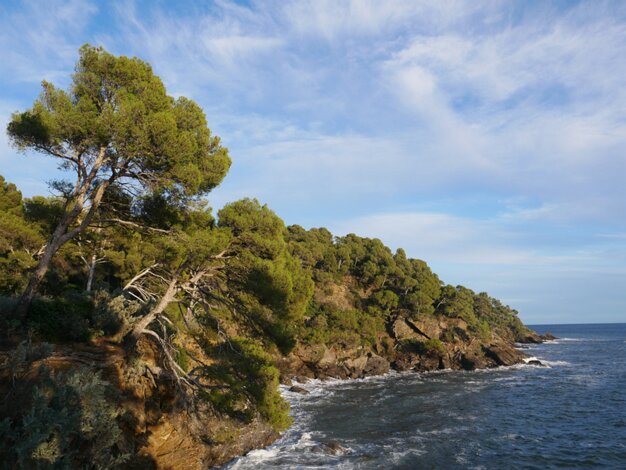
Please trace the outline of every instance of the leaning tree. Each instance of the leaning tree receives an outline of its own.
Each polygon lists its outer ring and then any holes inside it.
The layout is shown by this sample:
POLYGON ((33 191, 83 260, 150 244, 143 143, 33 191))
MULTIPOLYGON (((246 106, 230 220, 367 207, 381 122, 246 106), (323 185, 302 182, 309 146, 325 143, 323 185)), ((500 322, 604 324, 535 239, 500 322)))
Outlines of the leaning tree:
POLYGON ((57 159, 61 169, 74 172, 73 182, 56 180, 52 185, 64 198, 64 213, 49 238, 36 267, 18 303, 17 314, 24 318, 53 258, 61 246, 88 228, 106 200, 105 195, 113 188, 126 192, 133 198, 156 192, 181 201, 202 196, 220 183, 231 165, 227 149, 221 146, 219 138, 212 135, 202 109, 193 101, 183 97, 175 98, 168 96, 160 78, 154 74, 150 65, 137 58, 113 55, 98 47, 86 45, 79 50, 79 58, 69 91, 59 89, 47 82, 42 83, 42 93, 29 110, 14 114, 8 126, 8 133, 13 144, 21 151, 34 150, 57 159))

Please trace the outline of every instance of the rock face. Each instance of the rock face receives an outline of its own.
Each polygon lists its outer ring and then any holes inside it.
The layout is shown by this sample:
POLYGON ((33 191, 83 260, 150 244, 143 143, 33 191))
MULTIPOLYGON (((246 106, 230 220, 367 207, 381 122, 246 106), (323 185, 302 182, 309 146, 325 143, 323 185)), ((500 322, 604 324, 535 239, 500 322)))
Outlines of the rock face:
POLYGON ((482 347, 486 358, 493 360, 496 366, 510 366, 522 362, 525 356, 522 352, 507 344, 503 343, 498 343, 482 347))
POLYGON ((368 376, 386 374, 390 369, 390 361, 372 351, 367 351, 363 348, 343 350, 335 347, 326 348, 317 347, 304 347, 298 348, 287 357, 277 358, 277 364, 280 369, 283 383, 287 383, 290 379, 295 378, 299 381, 309 378, 340 378, 344 379, 351 378, 360 378, 368 376))
MULTIPOLYGON (((283 382, 288 383, 291 378, 358 378, 386 373, 391 369, 399 371, 429 371, 445 369, 457 369, 470 370, 518 364, 524 362, 525 354, 514 347, 513 343, 494 334, 482 341, 470 330, 467 323, 461 319, 430 316, 423 319, 411 319, 399 317, 389 322, 387 343, 394 346, 384 348, 379 344, 368 347, 349 348, 342 345, 325 346, 321 345, 310 346, 300 345, 288 356, 277 359, 283 382)), ((540 342, 546 339, 538 335, 528 334, 527 342, 540 342)))
POLYGON ((543 335, 538 334, 533 332, 531 332, 519 341, 519 342, 523 344, 538 344, 542 343, 546 341, 550 341, 558 339, 557 337, 553 335, 549 332, 543 335))
POLYGON ((412 328, 412 323, 407 322, 404 318, 398 318, 392 323, 391 328, 391 332, 393 336, 396 340, 403 340, 420 339, 424 338, 429 339, 424 334, 420 334, 416 328, 412 328))
POLYGON ((142 356, 142 366, 130 369, 127 353, 121 346, 104 342, 88 344, 56 345, 47 357, 32 362, 23 378, 13 387, 5 370, 0 369, 0 393, 8 398, 0 407, 0 416, 11 416, 9 407, 18 412, 18 396, 23 400, 19 408, 25 408, 34 388, 42 384, 42 371, 46 370, 52 373, 89 367, 116 389, 116 404, 124 410, 124 419, 120 427, 123 434, 124 450, 131 454, 131 459, 122 467, 137 470, 173 469, 180 470, 199 470, 222 464, 254 449, 265 447, 278 438, 279 434, 257 417, 246 423, 216 415, 213 410, 199 403, 191 410, 183 406, 175 381, 169 372, 160 366, 159 350, 149 341, 142 340, 137 344, 142 356))

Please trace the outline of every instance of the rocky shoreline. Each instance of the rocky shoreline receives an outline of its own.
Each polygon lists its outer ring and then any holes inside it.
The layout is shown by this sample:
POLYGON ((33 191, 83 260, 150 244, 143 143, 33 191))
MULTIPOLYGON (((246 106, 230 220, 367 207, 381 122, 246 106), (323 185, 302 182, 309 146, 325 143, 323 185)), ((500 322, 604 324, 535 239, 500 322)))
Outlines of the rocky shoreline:
MULTIPOLYGON (((538 344, 558 338, 548 333, 543 336, 528 330, 528 334, 515 340, 494 335, 486 340, 480 340, 468 331, 467 323, 460 319, 433 318, 417 322, 406 318, 397 318, 390 326, 389 331, 393 344, 393 348, 375 347, 342 348, 341 344, 328 347, 321 345, 308 346, 300 345, 288 356, 275 358, 281 374, 281 383, 290 387, 289 391, 302 394, 309 394, 308 390, 300 385, 314 379, 324 380, 341 379, 359 379, 387 374, 391 371, 404 372, 428 372, 438 370, 473 370, 515 365, 525 363, 540 366, 544 365, 539 361, 533 360, 517 346, 525 344, 538 344), (402 345, 411 345, 421 341, 431 341, 451 330, 456 332, 456 341, 442 343, 444 350, 435 348, 428 350, 411 349, 402 345)), ((281 436, 276 435, 274 441, 261 445, 254 445, 246 451, 267 447, 281 436)), ((327 451, 334 452, 334 448, 327 451)))
POLYGON ((390 337, 394 343, 392 348, 376 345, 372 347, 343 348, 341 344, 328 347, 323 345, 299 346, 289 356, 277 358, 277 364, 281 372, 281 383, 289 385, 293 382, 303 382, 309 379, 354 379, 385 374, 391 370, 400 372, 409 371, 423 372, 446 369, 457 370, 471 370, 513 365, 525 362, 527 356, 515 344, 537 344, 556 338, 550 334, 540 335, 530 331, 526 336, 515 341, 494 335, 486 340, 480 340, 468 330, 467 323, 460 319, 430 319, 418 322, 405 318, 398 318, 390 326, 390 337), (438 341, 442 334, 453 330, 455 337, 453 341, 444 342, 438 341))

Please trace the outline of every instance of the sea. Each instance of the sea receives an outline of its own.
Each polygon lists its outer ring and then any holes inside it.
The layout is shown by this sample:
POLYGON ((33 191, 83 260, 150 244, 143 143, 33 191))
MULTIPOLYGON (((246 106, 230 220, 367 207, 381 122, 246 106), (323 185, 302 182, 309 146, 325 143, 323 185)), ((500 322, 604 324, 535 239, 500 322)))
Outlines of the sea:
POLYGON ((531 327, 540 333, 551 332, 560 339, 538 345, 522 346, 530 358, 541 360, 545 367, 528 364, 474 371, 440 371, 429 373, 395 373, 359 380, 312 381, 302 385, 311 393, 303 395, 283 389, 284 396, 290 401, 294 424, 276 443, 265 449, 254 451, 226 465, 228 469, 493 469, 626 469, 626 324, 585 324, 581 325, 542 325, 531 327))

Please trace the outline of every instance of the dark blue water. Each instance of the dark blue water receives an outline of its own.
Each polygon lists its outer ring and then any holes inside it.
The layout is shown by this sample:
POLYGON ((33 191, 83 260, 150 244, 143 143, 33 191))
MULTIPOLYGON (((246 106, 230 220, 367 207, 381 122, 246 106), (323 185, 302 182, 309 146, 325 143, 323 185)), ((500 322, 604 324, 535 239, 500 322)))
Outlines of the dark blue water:
POLYGON ((626 324, 606 325, 559 325, 534 327, 539 332, 550 331, 562 339, 532 347, 525 352, 549 364, 544 368, 527 365, 472 372, 447 371, 427 374, 397 374, 357 381, 315 382, 305 385, 312 393, 306 396, 285 392, 291 403, 296 423, 275 445, 267 449, 253 452, 230 465, 231 469, 266 468, 452 469, 461 468, 492 469, 599 468, 626 469, 626 324), (329 455, 323 444, 335 442, 346 449, 341 455, 329 455))

